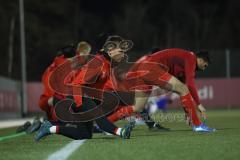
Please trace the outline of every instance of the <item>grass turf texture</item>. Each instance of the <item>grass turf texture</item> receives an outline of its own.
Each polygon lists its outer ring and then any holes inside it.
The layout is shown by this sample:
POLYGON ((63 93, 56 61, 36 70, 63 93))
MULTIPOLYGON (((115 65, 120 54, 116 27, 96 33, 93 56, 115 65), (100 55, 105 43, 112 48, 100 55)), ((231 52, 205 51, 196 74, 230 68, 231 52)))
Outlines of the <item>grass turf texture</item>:
MULTIPOLYGON (((217 132, 209 134, 207 133, 195 133, 183 122, 163 122, 162 124, 167 127, 171 128, 171 132, 152 132, 148 130, 146 126, 137 126, 135 127, 130 140, 123 140, 117 137, 109 136, 104 136, 101 134, 95 134, 93 139, 88 140, 69 157, 70 160, 76 159, 87 160, 92 160, 107 159, 111 160, 134 159, 139 160, 144 159, 205 159, 203 160, 212 159, 239 159, 240 155, 240 110, 222 110, 218 111, 209 111, 208 125, 217 128, 217 132)), ((6 160, 11 159, 46 159, 50 154, 64 146, 72 140, 58 135, 48 137, 38 143, 33 141, 34 135, 24 135, 24 136, 2 141, 0 141, 0 151, 1 155, 0 159, 2 158, 6 160)), ((0 129, 0 136, 4 136, 15 130, 12 129, 0 129)))

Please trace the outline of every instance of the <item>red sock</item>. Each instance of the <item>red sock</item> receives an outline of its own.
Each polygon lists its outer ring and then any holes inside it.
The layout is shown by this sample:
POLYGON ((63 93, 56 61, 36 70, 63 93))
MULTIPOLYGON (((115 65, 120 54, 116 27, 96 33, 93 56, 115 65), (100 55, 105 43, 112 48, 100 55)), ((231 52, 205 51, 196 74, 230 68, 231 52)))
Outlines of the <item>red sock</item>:
POLYGON ((193 125, 197 126, 201 124, 201 121, 200 121, 196 112, 196 110, 195 106, 196 106, 195 102, 194 102, 192 97, 190 93, 187 93, 189 94, 180 97, 182 105, 183 105, 185 111, 191 119, 191 120, 193 124, 193 125))
POLYGON ((108 120, 111 122, 115 122, 125 117, 128 117, 132 115, 133 111, 133 106, 125 106, 127 107, 123 107, 119 109, 115 112, 109 116, 108 115, 108 120))

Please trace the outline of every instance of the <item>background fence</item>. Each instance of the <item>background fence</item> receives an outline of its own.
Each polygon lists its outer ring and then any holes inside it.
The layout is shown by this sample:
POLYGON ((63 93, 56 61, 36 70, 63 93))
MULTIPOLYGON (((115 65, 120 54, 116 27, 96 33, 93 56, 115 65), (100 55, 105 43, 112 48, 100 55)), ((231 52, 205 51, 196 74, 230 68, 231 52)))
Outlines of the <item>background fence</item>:
MULTIPOLYGON (((226 78, 208 78, 206 79, 197 79, 196 84, 198 87, 198 93, 200 97, 202 104, 208 108, 212 108, 216 109, 221 108, 240 108, 240 100, 239 95, 240 85, 240 78, 234 78, 230 79, 226 78)), ((20 97, 19 82, 14 81, 3 78, 0 78, 0 111, 1 115, 11 115, 20 116, 20 108, 21 104, 20 97)), ((43 85, 39 82, 28 82, 27 85, 27 104, 26 108, 28 113, 36 113, 41 112, 38 106, 38 102, 39 98, 43 91, 43 85)), ((174 95, 172 97, 174 101, 173 105, 171 105, 171 108, 177 108, 179 105, 178 96, 174 95)))

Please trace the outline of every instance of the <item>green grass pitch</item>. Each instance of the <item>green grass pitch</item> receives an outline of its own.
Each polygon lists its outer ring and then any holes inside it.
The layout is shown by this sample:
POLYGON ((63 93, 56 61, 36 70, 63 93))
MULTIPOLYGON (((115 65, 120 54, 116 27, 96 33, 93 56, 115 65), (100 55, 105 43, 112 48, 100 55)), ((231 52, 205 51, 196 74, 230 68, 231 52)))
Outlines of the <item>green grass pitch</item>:
MULTIPOLYGON (((146 126, 136 126, 133 131, 131 139, 125 140, 112 136, 107 136, 100 134, 94 134, 93 139, 85 141, 85 143, 76 150, 68 159, 71 160, 77 159, 84 160, 97 160, 101 159, 108 160, 121 160, 125 159, 140 160, 152 159, 150 160, 164 159, 205 160, 212 159, 217 160, 234 159, 238 160, 240 157, 240 110, 222 110, 214 111, 216 110, 207 112, 209 117, 207 124, 211 127, 215 127, 218 131, 214 133, 195 133, 183 122, 164 122, 161 124, 172 129, 170 132, 153 132, 148 130, 146 126)), ((0 141, 0 159, 8 160, 13 159, 24 160, 28 159, 37 160, 47 159, 47 157, 67 144, 72 141, 71 139, 56 135, 50 136, 37 143, 33 141, 34 134, 30 135, 24 135, 10 139, 0 141)), ((14 133, 15 128, 10 128, 6 129, 0 129, 0 137, 6 136, 14 133)))

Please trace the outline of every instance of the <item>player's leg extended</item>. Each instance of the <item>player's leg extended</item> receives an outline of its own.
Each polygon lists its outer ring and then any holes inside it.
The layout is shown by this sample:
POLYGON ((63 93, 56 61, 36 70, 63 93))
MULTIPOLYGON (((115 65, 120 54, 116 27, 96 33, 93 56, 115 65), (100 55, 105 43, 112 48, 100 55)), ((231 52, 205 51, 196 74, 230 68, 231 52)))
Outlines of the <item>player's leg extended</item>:
POLYGON ((187 113, 187 114, 191 120, 193 124, 193 125, 197 126, 201 124, 201 122, 199 118, 198 117, 196 110, 196 105, 188 89, 188 87, 176 78, 172 76, 168 82, 171 86, 172 87, 171 90, 178 93, 180 95, 180 99, 185 112, 187 113))
POLYGON ((42 138, 47 136, 51 134, 57 134, 65 136, 76 140, 85 139, 91 139, 92 137, 92 131, 91 133, 92 125, 93 125, 92 122, 76 123, 66 123, 56 124, 52 123, 49 121, 45 121, 38 132, 35 137, 35 140, 38 141, 42 138))
MULTIPOLYGON (((184 108, 188 115, 191 119, 193 123, 193 124, 197 126, 201 124, 201 122, 198 117, 196 111, 195 107, 195 103, 188 89, 188 87, 176 78, 170 74, 162 67, 157 64, 153 63, 149 68, 149 71, 147 75, 143 77, 142 78, 144 82, 146 82, 147 85, 155 85, 159 87, 164 89, 169 90, 176 92, 180 95, 181 102, 184 108)), ((144 65, 143 65, 138 68, 144 67, 144 65)))
MULTIPOLYGON (((52 123, 49 121, 45 121, 41 127, 35 138, 37 141, 41 139, 41 138, 51 134, 57 134, 61 135, 74 139, 89 139, 92 137, 92 133, 93 123, 92 121, 87 122, 83 122, 79 123, 80 122, 70 123, 55 123, 57 124, 52 123)), ((89 103, 86 98, 84 98, 83 105, 81 108, 85 109, 84 104, 85 106, 94 107, 95 103, 94 105, 92 104, 86 105, 89 103)))
POLYGON ((109 117, 108 115, 108 120, 112 122, 116 122, 117 121, 124 118, 124 117, 128 117, 134 114, 135 113, 143 111, 143 110, 145 107, 145 105, 147 101, 149 94, 146 93, 142 91, 136 91, 135 94, 135 104, 133 105, 123 106, 118 109, 112 114, 109 117))
POLYGON ((176 92, 180 95, 181 98, 180 98, 185 111, 186 111, 188 115, 192 120, 194 125, 200 125, 201 123, 197 115, 195 107, 195 103, 188 89, 188 87, 176 78, 170 74, 160 66, 156 64, 152 64, 152 65, 151 69, 149 66, 149 71, 147 75, 148 76, 143 77, 144 82, 145 82, 149 85, 155 85, 159 87, 164 89, 169 90, 176 92))
POLYGON ((214 132, 215 130, 214 128, 210 128, 205 125, 205 124, 200 121, 196 112, 196 105, 186 85, 179 81, 179 80, 172 76, 169 80, 168 82, 171 84, 171 89, 176 92, 180 95, 180 99, 185 111, 190 118, 192 122, 193 126, 193 131, 200 132, 214 132))
MULTIPOLYGON (((134 124, 130 123, 126 125, 122 128, 120 128, 115 125, 110 121, 108 120, 106 116, 103 116, 95 120, 96 123, 100 128, 101 129, 106 132, 109 133, 119 136, 122 138, 126 139, 130 138, 130 134, 133 127, 133 125, 134 124)), ((93 101, 95 102, 95 106, 101 102, 98 101, 93 101)), ((90 99, 88 99, 89 103, 90 103, 94 102, 90 99)))
MULTIPOLYGON (((92 138, 92 135, 93 123, 91 122, 73 123, 73 124, 69 126, 63 125, 53 125, 48 121, 46 121, 42 126, 37 134, 35 138, 38 142, 41 138, 51 134, 58 134, 74 139, 88 139, 92 138)), ((115 135, 117 135, 125 139, 130 138, 130 134, 133 127, 130 123, 123 128, 119 128, 110 122, 109 122, 105 116, 104 116, 95 120, 99 127, 106 132, 111 133, 115 135)), ((97 106, 96 102, 90 98, 85 98, 84 96, 83 101, 82 111, 85 111, 93 108, 97 106)))

